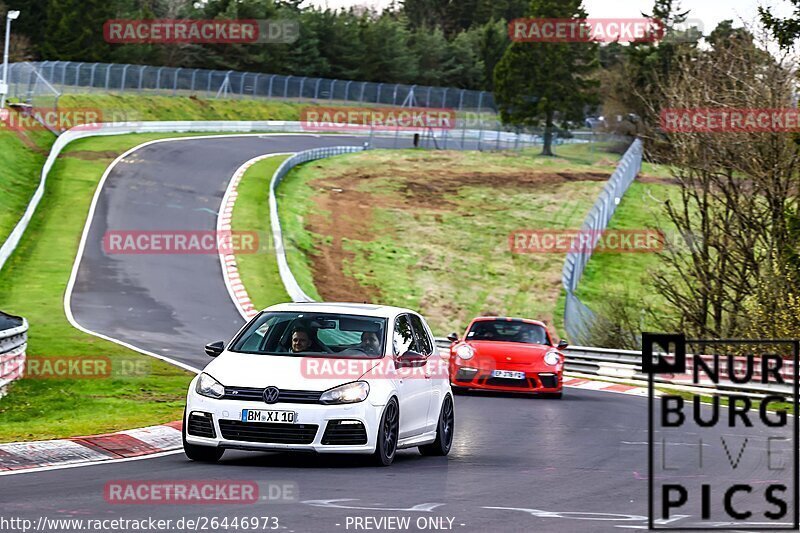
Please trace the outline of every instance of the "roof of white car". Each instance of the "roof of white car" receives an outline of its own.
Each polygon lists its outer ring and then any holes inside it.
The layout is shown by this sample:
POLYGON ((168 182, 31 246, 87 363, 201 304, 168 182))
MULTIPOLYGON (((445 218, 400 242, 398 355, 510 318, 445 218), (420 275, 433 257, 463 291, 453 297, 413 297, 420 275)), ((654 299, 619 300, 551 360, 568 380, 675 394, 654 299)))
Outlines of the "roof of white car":
POLYGON ((284 303, 271 306, 265 309, 265 311, 317 312, 320 313, 340 313, 388 318, 395 316, 398 314, 414 311, 408 309, 390 306, 362 303, 334 302, 298 302, 294 303, 284 303))

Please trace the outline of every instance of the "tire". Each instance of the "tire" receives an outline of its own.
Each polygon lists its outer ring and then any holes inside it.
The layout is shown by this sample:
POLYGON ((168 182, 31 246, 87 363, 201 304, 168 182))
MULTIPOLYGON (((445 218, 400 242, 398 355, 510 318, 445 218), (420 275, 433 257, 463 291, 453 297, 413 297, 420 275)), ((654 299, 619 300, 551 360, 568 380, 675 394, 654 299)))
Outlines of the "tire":
POLYGON ((186 438, 186 417, 184 412, 184 422, 182 430, 182 439, 184 452, 188 459, 198 462, 215 463, 221 458, 225 450, 221 448, 208 446, 195 445, 187 443, 186 438))
POLYGON ((421 454, 425 456, 447 456, 452 446, 454 431, 454 408, 452 396, 447 395, 443 401, 437 428, 436 438, 434 442, 430 444, 418 447, 421 454))
POLYGON ((392 398, 387 404, 384 410, 378 430, 376 445, 376 449, 372 457, 372 462, 378 466, 387 466, 391 465, 396 454, 399 431, 399 407, 396 399, 392 398))

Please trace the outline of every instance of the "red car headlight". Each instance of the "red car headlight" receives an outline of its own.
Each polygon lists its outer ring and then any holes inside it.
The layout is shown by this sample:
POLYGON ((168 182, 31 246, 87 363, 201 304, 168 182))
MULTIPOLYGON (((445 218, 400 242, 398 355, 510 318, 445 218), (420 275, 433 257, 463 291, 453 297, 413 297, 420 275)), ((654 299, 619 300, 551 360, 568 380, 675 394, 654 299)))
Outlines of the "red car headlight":
POLYGON ((474 350, 469 345, 463 344, 457 347, 455 351, 457 356, 465 360, 471 359, 474 355, 474 350))
POLYGON ((556 366, 560 362, 561 358, 559 353, 555 351, 548 351, 544 357, 544 361, 546 365, 552 366, 556 366))

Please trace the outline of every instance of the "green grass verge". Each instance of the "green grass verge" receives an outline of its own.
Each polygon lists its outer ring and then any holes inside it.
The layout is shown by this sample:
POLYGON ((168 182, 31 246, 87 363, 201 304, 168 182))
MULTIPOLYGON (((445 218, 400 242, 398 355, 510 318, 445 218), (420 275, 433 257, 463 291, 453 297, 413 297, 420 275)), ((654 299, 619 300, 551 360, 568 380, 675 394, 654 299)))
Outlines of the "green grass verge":
MULTIPOLYGON (((656 311, 666 309, 666 301, 652 287, 652 274, 665 267, 657 253, 648 252, 644 253, 594 253, 588 263, 576 294, 590 309, 601 310, 610 297, 636 301, 639 306, 656 311)), ((664 210, 664 202, 669 199, 676 204, 680 203, 680 189, 674 185, 655 183, 644 183, 636 181, 631 186, 619 205, 609 225, 610 230, 642 230, 650 229, 663 231, 668 243, 676 243, 675 227, 669 223, 664 210)), ((659 314, 644 313, 641 318, 643 330, 657 328, 660 321, 659 314)))
POLYGON ((63 109, 76 108, 89 108, 101 110, 103 121, 178 120, 299 120, 301 110, 305 105, 281 101, 234 99, 208 99, 192 97, 119 94, 65 94, 59 98, 59 107, 63 109))
POLYGON ((55 135, 49 132, 29 132, 25 134, 0 129, 0 244, 4 242, 23 214, 30 199, 39 183, 41 170, 50 146, 55 139, 55 135))
POLYGON ((255 307, 261 309, 277 303, 289 301, 289 297, 285 290, 278 271, 270 230, 268 197, 271 178, 279 166, 289 156, 273 156, 256 163, 245 172, 238 187, 238 195, 234 208, 232 219, 232 231, 255 232, 259 235, 259 245, 255 254, 236 253, 236 258, 240 277, 255 307))
POLYGON ((599 172, 610 174, 620 156, 586 145, 565 145, 557 147, 557 158, 538 157, 537 150, 515 153, 444 152, 379 150, 332 158, 303 165, 290 172, 279 189, 280 212, 288 247, 301 253, 289 254, 290 265, 303 290, 318 298, 310 264, 319 258, 320 248, 331 244, 330 234, 313 233, 307 228, 310 214, 330 218, 332 213, 320 212, 314 201, 339 178, 357 175, 366 177, 355 188, 374 199, 368 239, 344 239, 343 248, 352 256, 344 265, 344 272, 385 303, 419 309, 429 317, 437 335, 461 329, 471 317, 484 312, 554 319, 564 254, 511 254, 508 243, 508 234, 517 229, 562 229, 579 227, 605 182, 555 179, 527 187, 505 183, 504 179, 519 175, 599 172), (494 183, 466 183, 441 197, 449 205, 445 208, 421 204, 405 210, 391 203, 393 198, 409 196, 408 176, 445 175, 453 179, 477 172, 493 176, 494 183))
POLYGON ((67 321, 63 311, 63 298, 91 200, 99 180, 114 156, 148 140, 177 136, 173 134, 148 134, 83 139, 69 145, 52 170, 42 202, 18 249, 0 273, 0 310, 27 317, 30 324, 28 354, 33 357, 54 358, 83 356, 110 360, 114 372, 104 379, 42 379, 26 378, 12 384, 10 394, 0 401, 0 442, 33 440, 99 433, 160 423, 180 418, 191 373, 76 330, 67 321), (144 372, 125 373, 125 365, 131 361, 144 366, 144 372))
MULTIPOLYGON (((143 95, 89 94, 63 94, 59 100, 59 108, 66 110, 73 108, 86 108, 100 110, 103 121, 189 120, 299 120, 303 104, 279 101, 259 100, 213 99, 143 95)), ((41 170, 50 148, 56 137, 49 130, 14 132, 0 127, 0 244, 5 240, 22 215, 39 182, 41 170)), ((113 142, 105 145, 113 146, 113 142)))

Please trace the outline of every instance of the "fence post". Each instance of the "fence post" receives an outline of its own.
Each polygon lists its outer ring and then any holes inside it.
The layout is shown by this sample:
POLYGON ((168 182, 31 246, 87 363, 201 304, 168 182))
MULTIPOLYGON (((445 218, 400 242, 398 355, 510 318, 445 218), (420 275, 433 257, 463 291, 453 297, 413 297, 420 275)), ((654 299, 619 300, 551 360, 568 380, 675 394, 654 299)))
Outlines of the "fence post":
POLYGON ((360 94, 359 98, 359 102, 361 102, 363 103, 364 94, 366 85, 367 82, 362 82, 360 94))
POLYGON ((276 75, 274 75, 274 74, 270 76, 268 88, 268 98, 271 98, 272 96, 273 81, 276 75))
POLYGON ((284 85, 284 98, 287 98, 288 96, 288 84, 291 77, 292 79, 292 76, 290 75, 286 77, 284 85))
POLYGON ((123 68, 122 77, 121 75, 120 91, 124 93, 126 79, 127 71, 130 66, 130 64, 126 64, 123 68))
POLYGON ((90 77, 90 82, 89 86, 92 90, 94 87, 95 72, 97 67, 100 63, 94 63, 92 66, 90 77))
POLYGON ((64 63, 63 61, 61 80, 60 84, 61 86, 61 92, 63 92, 66 81, 66 70, 70 61, 65 61, 64 63))
POLYGON ((109 91, 110 77, 111 69, 112 65, 108 64, 110 65, 106 65, 105 87, 105 91, 109 91))
POLYGON ((143 74, 146 67, 147 66, 141 66, 139 70, 138 92, 141 92, 143 87, 143 74))
POLYGON ((352 83, 352 80, 348 80, 345 86, 345 90, 344 101, 349 101, 349 88, 352 83))
POLYGON ((197 68, 193 70, 191 80, 191 84, 190 91, 193 93, 195 90, 195 85, 196 75, 199 69, 197 69, 197 68))
POLYGON ((322 78, 318 78, 316 82, 314 92, 314 96, 313 98, 315 102, 318 98, 319 94, 319 86, 322 80, 322 78))
POLYGON ((155 90, 157 93, 160 89, 161 71, 167 67, 162 66, 157 69, 156 84, 155 90))
POLYGON ((175 76, 172 80, 172 96, 174 96, 179 93, 178 92, 178 74, 182 69, 183 71, 183 67, 178 67, 175 71, 175 76))

